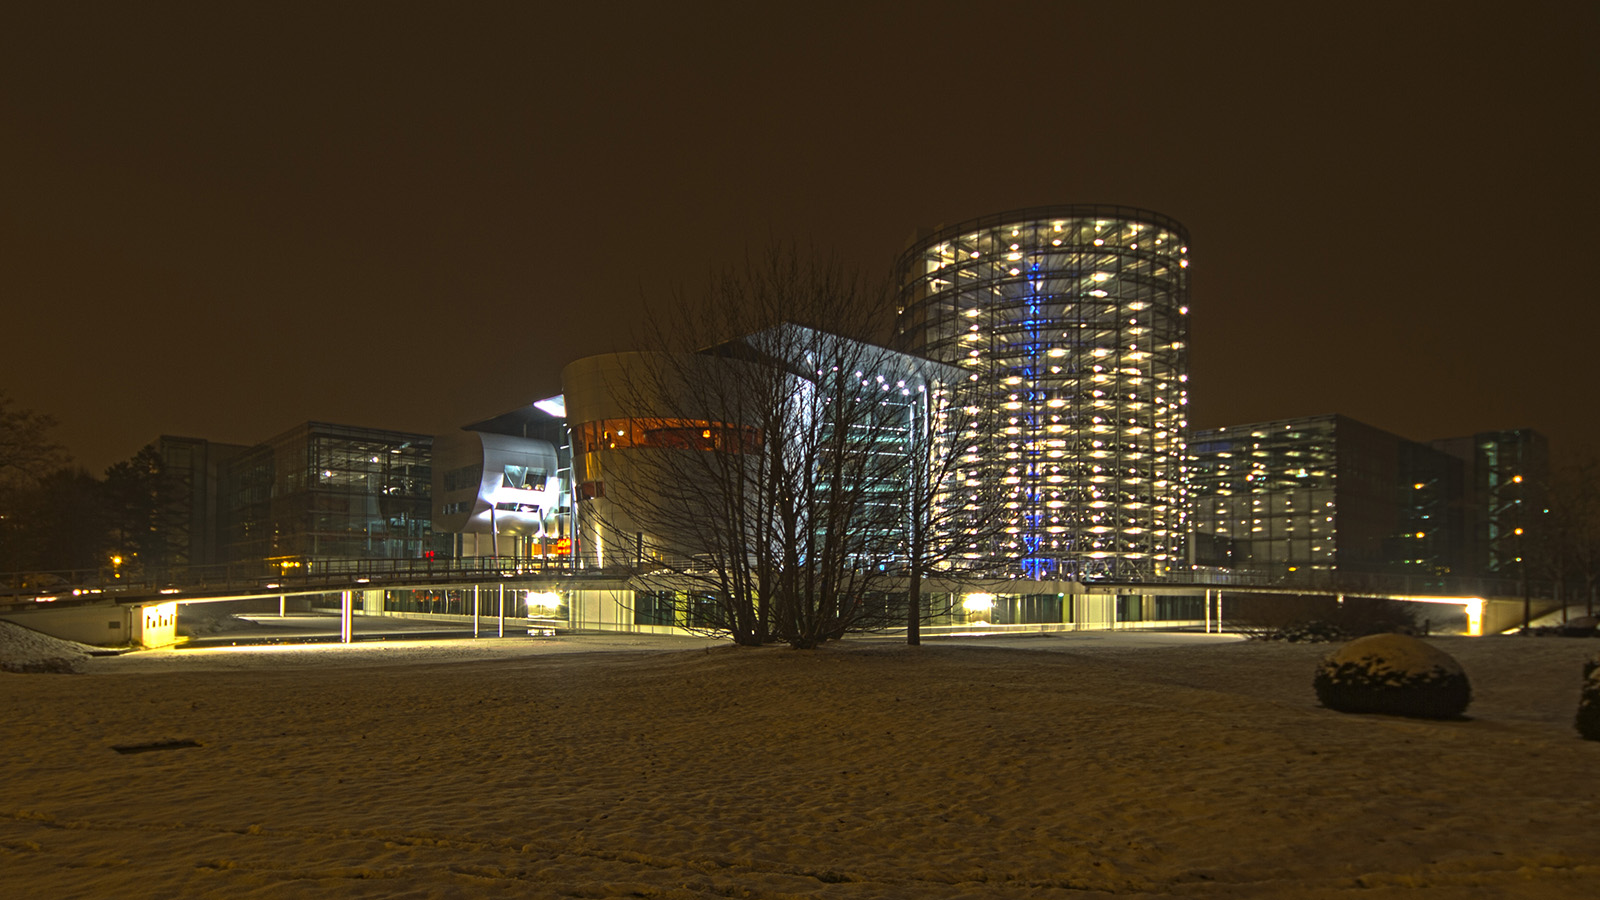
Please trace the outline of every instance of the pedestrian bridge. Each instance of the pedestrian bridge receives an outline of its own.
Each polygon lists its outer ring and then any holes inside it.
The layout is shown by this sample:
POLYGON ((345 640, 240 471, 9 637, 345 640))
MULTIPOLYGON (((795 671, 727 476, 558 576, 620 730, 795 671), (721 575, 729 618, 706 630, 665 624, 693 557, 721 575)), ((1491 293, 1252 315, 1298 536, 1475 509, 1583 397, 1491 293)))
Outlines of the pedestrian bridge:
MULTIPOLYGON (((258 612, 319 609, 339 617, 339 640, 353 640, 355 617, 380 616, 472 625, 475 636, 488 627, 503 635, 510 620, 518 633, 529 624, 551 630, 680 631, 668 625, 638 625, 631 606, 634 592, 674 587, 672 575, 626 567, 574 570, 560 560, 470 558, 451 560, 333 560, 287 564, 269 576, 198 567, 156 582, 132 583, 65 572, 13 576, 0 591, 0 618, 54 636, 100 646, 160 647, 175 644, 179 605, 251 600, 258 612)), ((960 620, 929 627, 925 633, 978 628, 1012 631, 1147 628, 1233 629, 1228 618, 1242 597, 1374 597, 1438 606, 1445 618, 1462 621, 1465 634, 1497 634, 1558 608, 1554 602, 1488 583, 1420 584, 1400 580, 1346 579, 1325 584, 1254 583, 1232 574, 1220 579, 1213 573, 1203 582, 1119 583, 1008 579, 944 583, 925 579, 924 591, 948 596, 960 620), (960 598, 1051 598, 1060 621, 1007 622, 960 598)))

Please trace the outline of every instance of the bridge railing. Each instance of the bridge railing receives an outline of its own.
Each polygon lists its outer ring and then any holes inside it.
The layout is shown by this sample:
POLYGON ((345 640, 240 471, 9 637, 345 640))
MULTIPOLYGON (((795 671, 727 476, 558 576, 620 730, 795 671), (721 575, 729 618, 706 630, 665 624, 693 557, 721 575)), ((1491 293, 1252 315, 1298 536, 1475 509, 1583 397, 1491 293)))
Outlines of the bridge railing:
MULTIPOLYGON (((0 597, 16 598, 67 599, 109 594, 151 594, 169 591, 294 588, 322 585, 347 587, 362 581, 438 581, 491 579, 533 574, 575 574, 570 560, 563 558, 467 557, 461 558, 409 559, 378 558, 358 559, 313 559, 299 558, 224 565, 156 567, 129 567, 125 570, 88 569, 35 572, 0 573, 0 597)), ((634 573, 634 569, 578 570, 581 574, 624 576, 634 573)))
MULTIPOLYGON (((110 593, 151 594, 166 591, 305 589, 321 586, 341 590, 360 583, 476 581, 541 575, 610 578, 657 575, 705 576, 715 569, 705 557, 666 557, 652 553, 640 562, 627 559, 603 568, 582 567, 569 557, 472 557, 323 559, 298 557, 224 565, 158 567, 152 566, 115 571, 103 568, 0 574, 0 597, 16 601, 39 597, 61 599, 110 593)), ((1339 571, 1309 570, 1268 572, 1201 567, 1166 579, 1164 583, 1226 588, 1235 587, 1420 596, 1520 596, 1525 589, 1520 579, 1351 573, 1339 571)), ((1549 596, 1551 586, 1541 580, 1527 586, 1533 596, 1549 596)))
MULTIPOLYGON (((1292 572, 1269 572, 1200 568, 1190 573, 1189 583, 1208 586, 1301 589, 1322 593, 1333 592, 1428 596, 1516 596, 1524 592, 1523 582, 1517 578, 1403 575, 1316 570, 1303 570, 1292 572)), ((1550 585, 1535 579, 1527 588, 1534 596, 1549 594, 1550 585)))

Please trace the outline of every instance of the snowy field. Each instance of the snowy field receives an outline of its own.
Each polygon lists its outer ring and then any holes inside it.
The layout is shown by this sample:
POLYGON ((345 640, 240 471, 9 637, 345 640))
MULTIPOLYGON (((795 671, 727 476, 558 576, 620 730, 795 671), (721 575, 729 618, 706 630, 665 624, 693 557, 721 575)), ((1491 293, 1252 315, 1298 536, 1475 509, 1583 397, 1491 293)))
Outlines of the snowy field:
POLYGON ((1579 740, 1572 726, 1583 660, 1600 649, 1600 641, 1546 638, 1436 639, 1463 663, 1476 690, 1468 721, 1433 722, 1338 714, 1318 707, 1309 684, 1326 646, 1265 644, 1198 636, 1080 634, 932 643, 919 649, 863 640, 808 653, 630 636, 170 651, 76 660, 79 675, 0 673, 0 898, 357 897, 1321 898, 1354 896, 1571 898, 1600 896, 1600 744, 1579 740), (127 754, 113 750, 165 742, 196 744, 127 754))

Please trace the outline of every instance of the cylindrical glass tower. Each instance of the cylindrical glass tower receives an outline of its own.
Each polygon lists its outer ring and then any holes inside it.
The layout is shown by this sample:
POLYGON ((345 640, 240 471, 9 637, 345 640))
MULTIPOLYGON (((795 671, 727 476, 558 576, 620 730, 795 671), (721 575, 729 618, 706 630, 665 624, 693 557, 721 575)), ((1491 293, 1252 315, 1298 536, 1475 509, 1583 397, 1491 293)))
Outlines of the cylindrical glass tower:
POLYGON ((1187 441, 1188 235, 1181 223, 1153 212, 1116 206, 1074 205, 1020 210, 957 224, 920 239, 899 259, 899 338, 905 350, 968 369, 984 408, 975 410, 987 433, 979 442, 975 477, 997 480, 1004 488, 1003 532, 973 551, 1020 576, 1045 579, 1159 580, 1185 570, 1183 472, 1187 441))

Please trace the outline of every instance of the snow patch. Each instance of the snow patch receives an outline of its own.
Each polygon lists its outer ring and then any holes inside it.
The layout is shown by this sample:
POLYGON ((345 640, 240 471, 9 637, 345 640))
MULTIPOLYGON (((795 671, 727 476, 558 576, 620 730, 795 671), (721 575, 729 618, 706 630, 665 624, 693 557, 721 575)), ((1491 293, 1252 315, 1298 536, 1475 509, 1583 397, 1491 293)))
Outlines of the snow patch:
POLYGON ((0 621, 0 671, 19 673, 72 673, 78 671, 81 662, 89 657, 91 648, 75 642, 58 639, 6 621, 0 621))

